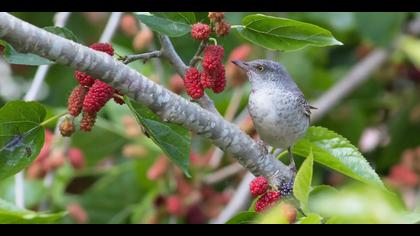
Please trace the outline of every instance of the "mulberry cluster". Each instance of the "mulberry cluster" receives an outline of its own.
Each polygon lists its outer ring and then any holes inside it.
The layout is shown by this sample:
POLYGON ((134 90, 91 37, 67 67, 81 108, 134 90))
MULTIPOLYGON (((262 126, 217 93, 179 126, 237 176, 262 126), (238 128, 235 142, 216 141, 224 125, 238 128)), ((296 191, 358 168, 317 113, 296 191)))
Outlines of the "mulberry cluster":
POLYGON ((261 212, 272 206, 274 203, 280 200, 282 195, 280 191, 276 191, 268 190, 269 188, 269 184, 268 180, 264 177, 263 176, 259 176, 252 181, 249 186, 250 187, 250 191, 252 196, 255 197, 261 196, 257 201, 255 204, 255 211, 257 212, 261 212))
POLYGON ((184 82, 184 84, 188 94, 194 99, 198 99, 204 95, 204 89, 210 88, 216 93, 221 93, 224 89, 226 85, 225 68, 223 64, 224 50, 223 46, 213 45, 209 45, 204 49, 203 56, 202 64, 203 71, 199 72, 196 68, 192 67, 187 70, 184 82))
MULTIPOLYGON (((97 113, 110 99, 114 99, 115 102, 119 104, 124 104, 124 101, 121 97, 121 93, 107 84, 91 76, 77 70, 74 75, 79 84, 72 92, 68 99, 68 111, 71 116, 76 117, 83 111, 82 119, 80 123, 80 127, 82 131, 90 131, 93 127, 95 123, 97 113)), ((104 43, 95 43, 90 46, 91 49, 104 52, 111 56, 114 56, 114 49, 110 44, 104 43)), ((65 134, 70 134, 69 132, 65 134)))

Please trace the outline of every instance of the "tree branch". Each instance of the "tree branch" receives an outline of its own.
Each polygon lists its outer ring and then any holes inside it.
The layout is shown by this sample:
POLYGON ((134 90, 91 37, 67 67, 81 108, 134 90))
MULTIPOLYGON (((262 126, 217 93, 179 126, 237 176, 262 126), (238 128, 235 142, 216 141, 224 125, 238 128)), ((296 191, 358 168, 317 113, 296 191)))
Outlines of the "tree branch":
MULTIPOLYGON (((262 175, 272 180, 272 184, 278 185, 285 181, 289 181, 293 176, 293 171, 270 154, 261 149, 259 145, 237 127, 215 114, 183 98, 159 85, 120 62, 107 55, 76 43, 46 31, 23 21, 7 13, 0 13, 0 37, 22 52, 28 52, 36 54, 61 64, 70 66, 75 69, 86 73, 109 84, 137 102, 144 104, 152 110, 164 120, 182 125, 195 133, 210 139, 216 145, 226 151, 231 152, 238 162, 256 176, 262 175)), ((186 69, 185 63, 176 63, 175 67, 186 69)), ((180 60, 178 55, 174 55, 173 50, 165 52, 180 60)), ((162 41, 166 43, 164 47, 170 46, 164 36, 162 41)))
MULTIPOLYGON (((172 64, 179 75, 184 78, 185 74, 185 72, 188 68, 188 66, 184 63, 175 50, 172 43, 169 38, 168 36, 160 35, 159 36, 159 37, 161 45, 162 56, 165 58, 172 64)), ((209 96, 205 92, 204 96, 197 100, 201 107, 214 113, 220 116, 220 114, 216 108, 215 107, 214 103, 209 96)))
POLYGON ((162 56, 162 53, 163 52, 155 50, 157 51, 153 51, 145 53, 132 55, 128 55, 124 57, 123 57, 122 61, 124 64, 128 64, 134 61, 139 60, 143 60, 143 63, 146 63, 148 59, 160 57, 162 56))

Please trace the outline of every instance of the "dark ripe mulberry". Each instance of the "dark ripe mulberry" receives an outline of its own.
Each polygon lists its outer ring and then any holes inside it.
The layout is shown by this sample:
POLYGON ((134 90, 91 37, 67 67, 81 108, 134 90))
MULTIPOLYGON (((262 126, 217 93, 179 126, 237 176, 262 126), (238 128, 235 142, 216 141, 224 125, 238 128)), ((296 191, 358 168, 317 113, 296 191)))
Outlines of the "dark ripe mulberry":
POLYGON ((68 98, 68 110, 69 114, 73 116, 73 117, 77 117, 80 113, 82 110, 83 103, 87 90, 85 87, 81 86, 78 86, 74 88, 72 92, 68 98))
POLYGON ((191 35, 193 39, 200 41, 208 39, 211 33, 211 28, 209 25, 201 23, 197 23, 192 26, 191 35))
POLYGON ((189 96, 194 99, 198 99, 202 97, 204 94, 204 89, 202 85, 201 86, 200 78, 201 74, 200 73, 196 68, 192 67, 186 71, 184 82, 184 85, 189 96))
POLYGON ((114 92, 114 88, 113 88, 107 84, 99 80, 96 80, 86 95, 83 104, 83 111, 86 112, 93 113, 97 113, 113 96, 114 92))

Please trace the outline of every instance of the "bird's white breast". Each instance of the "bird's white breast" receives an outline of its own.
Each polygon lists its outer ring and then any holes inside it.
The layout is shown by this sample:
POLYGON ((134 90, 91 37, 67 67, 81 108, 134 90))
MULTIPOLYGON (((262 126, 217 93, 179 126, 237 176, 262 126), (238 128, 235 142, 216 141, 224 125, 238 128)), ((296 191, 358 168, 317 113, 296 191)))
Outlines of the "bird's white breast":
POLYGON ((305 133, 309 125, 309 120, 302 111, 293 94, 287 91, 278 89, 260 89, 252 91, 249 100, 248 108, 254 123, 256 129, 262 140, 272 146, 278 148, 287 148, 291 145, 305 133))

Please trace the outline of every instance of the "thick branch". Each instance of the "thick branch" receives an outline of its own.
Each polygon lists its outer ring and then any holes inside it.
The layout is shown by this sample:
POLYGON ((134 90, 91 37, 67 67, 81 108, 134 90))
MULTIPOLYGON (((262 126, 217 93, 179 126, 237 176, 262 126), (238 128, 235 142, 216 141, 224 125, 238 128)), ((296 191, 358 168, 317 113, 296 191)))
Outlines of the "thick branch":
POLYGON ((75 69, 84 72, 109 84, 125 94, 132 99, 149 107, 164 120, 180 124, 189 129, 193 132, 208 138, 216 145, 226 151, 231 152, 241 165, 257 176, 261 175, 272 179, 273 184, 278 185, 283 181, 289 181, 294 173, 285 165, 271 155, 264 152, 259 145, 237 127, 215 114, 204 109, 196 104, 192 103, 159 85, 104 53, 99 52, 48 32, 16 18, 6 13, 0 13, 0 37, 8 42, 21 52, 30 52, 44 57, 61 64, 70 66, 75 69))

